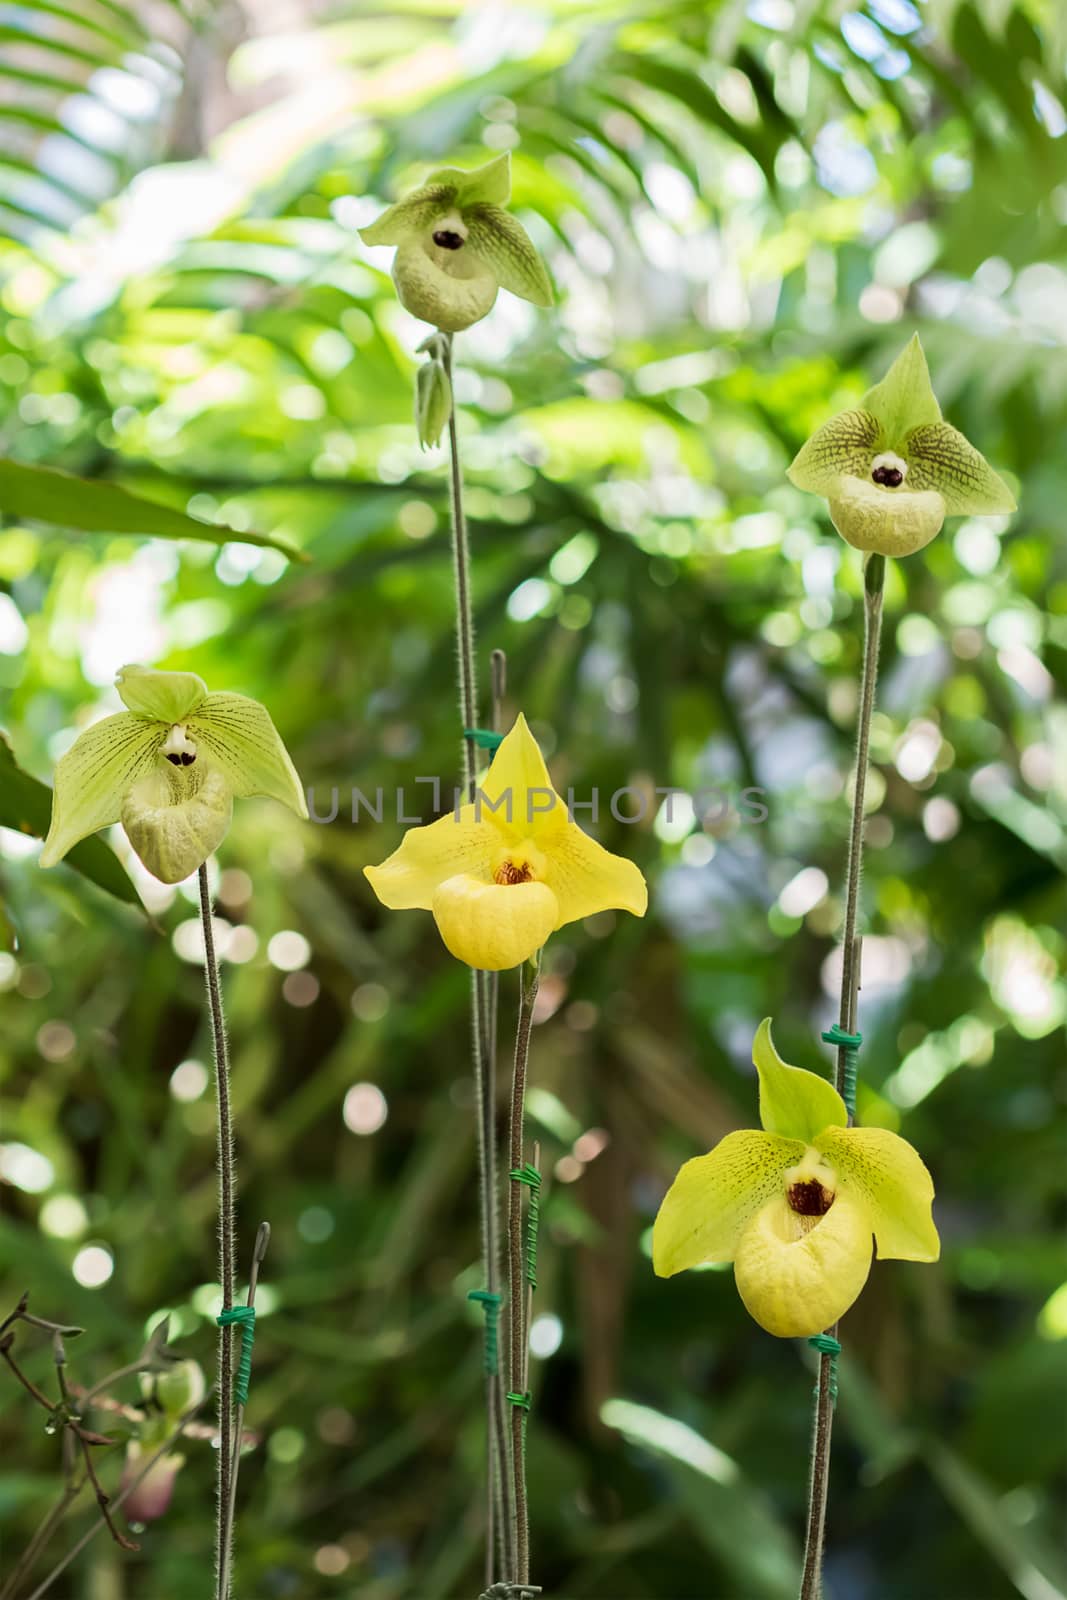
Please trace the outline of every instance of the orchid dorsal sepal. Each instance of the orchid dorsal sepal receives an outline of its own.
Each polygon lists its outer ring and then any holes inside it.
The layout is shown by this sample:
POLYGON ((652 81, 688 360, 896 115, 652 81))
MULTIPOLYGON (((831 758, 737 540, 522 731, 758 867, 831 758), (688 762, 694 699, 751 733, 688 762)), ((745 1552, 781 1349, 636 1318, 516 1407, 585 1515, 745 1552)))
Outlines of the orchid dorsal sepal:
POLYGON ((749 1313, 768 1331, 781 1337, 807 1337, 831 1326, 855 1300, 866 1282, 876 1242, 879 1258, 936 1261, 940 1247, 931 1212, 934 1184, 912 1145, 885 1129, 848 1127, 843 1100, 824 1078, 786 1064, 774 1047, 768 1020, 758 1029, 753 1051, 760 1081, 761 1130, 748 1129, 729 1134, 709 1153, 684 1164, 663 1201, 653 1229, 653 1264, 658 1275, 667 1276, 706 1263, 733 1262, 738 1289, 749 1313))
POLYGON ((510 197, 510 155, 506 152, 476 169, 442 168, 430 173, 423 185, 386 210, 375 222, 359 231, 365 244, 397 247, 392 272, 401 303, 416 316, 445 332, 462 331, 488 314, 501 287, 540 306, 551 306, 553 295, 547 272, 525 229, 504 209, 510 197))
POLYGON ((461 961, 481 970, 504 970, 533 959, 555 929, 607 909, 621 909, 641 917, 647 908, 647 886, 637 866, 601 847, 572 820, 565 800, 554 791, 542 754, 522 714, 501 742, 473 800, 431 824, 409 830, 398 849, 381 865, 364 868, 378 899, 390 909, 430 909, 447 949, 461 961))
POLYGON ((787 472, 796 487, 827 498, 835 528, 855 548, 898 557, 922 549, 940 531, 946 515, 993 515, 1015 510, 1015 499, 1006 483, 959 431, 944 421, 932 386, 923 347, 916 334, 891 366, 885 378, 869 390, 857 408, 840 413, 817 430, 799 452, 787 472))
POLYGON ((265 707, 241 694, 210 693, 197 674, 126 666, 118 673, 117 690, 129 709, 94 724, 80 735, 56 765, 51 824, 41 857, 41 866, 52 867, 83 837, 120 821, 143 864, 163 883, 179 882, 195 871, 219 845, 229 826, 234 798, 261 794, 277 799, 306 819, 308 812, 301 782, 265 707))

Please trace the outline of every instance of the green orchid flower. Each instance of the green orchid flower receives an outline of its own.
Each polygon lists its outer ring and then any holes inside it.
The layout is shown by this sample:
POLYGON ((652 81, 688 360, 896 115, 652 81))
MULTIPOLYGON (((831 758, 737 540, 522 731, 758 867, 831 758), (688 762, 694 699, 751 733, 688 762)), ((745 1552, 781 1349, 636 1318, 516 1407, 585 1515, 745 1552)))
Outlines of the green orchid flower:
POLYGON ((665 1277, 704 1263, 733 1263, 737 1287, 748 1312, 767 1331, 779 1337, 807 1337, 831 1327, 859 1296, 869 1272, 875 1242, 878 1257, 928 1262, 938 1260, 940 1245, 931 1210, 934 1191, 931 1176, 911 1144, 885 1129, 849 1127, 845 1103, 827 1079, 784 1063, 773 1046, 770 1018, 757 1031, 752 1053, 759 1074, 761 1130, 729 1133, 709 1154, 689 1161, 679 1171, 660 1208, 653 1230, 653 1262, 656 1273, 665 1277))
POLYGON ((945 422, 932 388, 924 352, 916 334, 895 361, 883 381, 868 391, 859 408, 842 412, 817 430, 802 448, 788 470, 789 479, 801 489, 827 498, 833 524, 847 542, 858 549, 899 557, 920 550, 938 534, 947 515, 979 515, 1015 511, 1016 501, 1005 483, 960 432, 945 422))
POLYGON ((53 867, 81 839, 120 820, 137 855, 155 877, 167 884, 184 880, 214 852, 229 828, 234 797, 265 795, 278 799, 306 820, 308 812, 299 777, 265 707, 241 694, 210 693, 196 673, 153 670, 131 664, 120 670, 115 684, 127 710, 97 722, 80 735, 57 763, 50 828, 40 860, 43 867, 53 867))
POLYGON ((459 332, 487 316, 501 287, 541 307, 552 304, 552 288, 543 263, 522 226, 504 209, 511 195, 510 155, 506 153, 473 170, 442 168, 431 173, 424 184, 359 232, 365 244, 397 246, 392 273, 402 305, 416 316, 445 332, 459 332))

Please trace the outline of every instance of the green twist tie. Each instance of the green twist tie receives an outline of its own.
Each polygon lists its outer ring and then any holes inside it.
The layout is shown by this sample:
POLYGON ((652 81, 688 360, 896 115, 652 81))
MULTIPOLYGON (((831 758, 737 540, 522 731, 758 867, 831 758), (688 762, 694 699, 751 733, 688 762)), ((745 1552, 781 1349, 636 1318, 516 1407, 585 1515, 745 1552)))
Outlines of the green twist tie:
POLYGON ((499 1371, 498 1354, 498 1335, 500 1312, 502 1298, 500 1294, 482 1289, 470 1290, 466 1299, 482 1304, 485 1319, 484 1336, 484 1371, 491 1376, 495 1376, 499 1371))
POLYGON ((542 1179, 539 1169, 528 1163, 520 1167, 510 1170, 510 1176, 513 1180, 527 1185, 530 1190, 526 1239, 526 1278, 532 1290, 537 1288, 537 1255, 539 1228, 539 1214, 540 1192, 542 1179))
POLYGON ((504 736, 490 730, 475 728, 464 728, 464 737, 469 740, 477 747, 493 753, 499 748, 504 736))
POLYGON ((235 1381, 235 1391, 238 1404, 247 1405, 249 1388, 256 1313, 254 1306, 234 1306, 220 1313, 216 1320, 220 1327, 239 1326, 242 1332, 241 1355, 235 1381))
MULTIPOLYGON (((837 1359, 841 1351, 841 1346, 837 1339, 825 1332, 810 1337, 806 1342, 821 1354, 830 1357, 829 1378, 829 1393, 832 1406, 836 1405, 838 1395, 837 1372, 837 1359)), ((818 1396, 818 1386, 813 1393, 818 1396)))
POLYGON ((529 1391, 524 1392, 507 1392, 506 1399, 508 1403, 515 1407, 519 1407, 528 1413, 531 1407, 531 1395, 529 1391))
POLYGON ((854 1118, 855 1110, 858 1064, 858 1050, 862 1043, 862 1034, 847 1032, 836 1022, 830 1029, 821 1035, 824 1041, 844 1051, 843 1097, 850 1118, 854 1118))

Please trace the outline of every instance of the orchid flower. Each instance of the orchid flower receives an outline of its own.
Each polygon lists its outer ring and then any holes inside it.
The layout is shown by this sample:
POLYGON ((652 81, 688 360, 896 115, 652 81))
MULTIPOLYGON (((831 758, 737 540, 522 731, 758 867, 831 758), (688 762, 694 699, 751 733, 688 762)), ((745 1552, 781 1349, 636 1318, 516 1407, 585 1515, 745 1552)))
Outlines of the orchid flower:
POLYGON ((868 391, 858 408, 842 412, 818 429, 802 448, 788 470, 789 479, 800 489, 828 498, 832 523, 848 543, 859 549, 898 557, 919 551, 938 534, 947 515, 979 515, 1014 511, 1015 499, 1006 484, 960 432, 945 422, 932 388, 924 352, 916 334, 895 361, 883 381, 868 391))
POLYGON ((661 1205, 653 1230, 653 1263, 656 1274, 666 1277, 700 1264, 733 1262, 737 1288, 748 1312, 766 1331, 781 1337, 808 1337, 832 1326, 858 1297, 866 1282, 875 1245, 879 1258, 931 1262, 938 1259, 941 1244, 932 1218, 933 1182, 918 1153, 904 1140, 886 1129, 849 1127, 844 1101, 827 1079, 785 1063, 774 1048, 769 1018, 757 1030, 753 1051, 759 1077, 761 1130, 743 1130, 729 1134, 708 1154, 688 1161, 680 1170, 661 1205))
POLYGON ((365 244, 397 246, 392 273, 401 302, 412 314, 446 332, 459 332, 487 316, 501 287, 541 307, 552 304, 552 290, 545 267, 522 226, 504 209, 511 195, 510 156, 506 152, 472 171, 444 167, 431 173, 423 185, 386 210, 375 222, 359 231, 365 244))
POLYGON ((79 840, 120 820, 133 848, 147 869, 163 883, 178 883, 197 869, 219 845, 230 825, 233 798, 263 794, 281 801, 306 820, 308 814, 301 782, 265 707, 241 694, 211 693, 195 673, 160 671, 132 665, 120 670, 115 684, 127 710, 97 722, 80 735, 57 763, 50 828, 40 860, 43 867, 53 867, 79 840))
POLYGON ((378 899, 390 909, 431 909, 447 949, 475 969, 498 970, 517 966, 540 949, 553 930, 608 909, 622 909, 641 917, 647 909, 647 886, 634 863, 606 851, 570 819, 566 802, 555 792, 538 746, 522 714, 504 738, 473 801, 431 824, 410 829, 397 850, 380 866, 364 868, 378 899))

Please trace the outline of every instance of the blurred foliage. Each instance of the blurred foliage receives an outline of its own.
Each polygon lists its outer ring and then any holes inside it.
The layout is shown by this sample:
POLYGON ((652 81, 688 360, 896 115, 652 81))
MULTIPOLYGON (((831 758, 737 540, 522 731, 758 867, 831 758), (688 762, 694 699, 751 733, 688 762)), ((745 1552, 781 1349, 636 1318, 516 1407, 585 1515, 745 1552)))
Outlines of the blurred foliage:
MULTIPOLYGON (((867 872, 861 1116, 903 1130, 934 1170, 945 1255, 939 1267, 880 1266, 847 1324, 829 1528, 829 1600, 1053 1600, 1067 1591, 1055 1530, 1064 1477, 1063 1046, 1067 572, 1062 520, 1067 491, 1067 14, 1056 0, 685 3, 396 4, 25 0, 4 10, 0 160, 3 453, 120 485, 191 516, 295 542, 310 564, 249 544, 161 543, 8 517, 0 533, 0 717, 22 772, 42 778, 87 716, 114 709, 113 672, 128 659, 186 669, 265 701, 331 824, 303 826, 267 803, 243 805, 217 865, 247 1256, 259 1218, 272 1221, 249 1420, 265 1437, 242 1473, 241 1591, 254 1596, 447 1600, 479 1589, 479 1346, 467 1290, 478 1281, 464 972, 447 958, 426 915, 383 914, 361 877, 399 838, 398 813, 430 815, 429 773, 449 784, 457 763, 444 454, 419 452, 412 425, 413 351, 425 332, 395 304, 385 251, 364 249, 355 230, 433 163, 514 150, 515 208, 553 268, 559 305, 546 315, 508 297, 456 345, 481 647, 508 651, 510 706, 531 716, 561 790, 602 794, 599 837, 640 861, 654 888, 651 914, 567 928, 552 941, 534 1050, 531 1119, 548 1174, 539 1333, 530 1452, 536 1577, 551 1595, 619 1600, 784 1600, 793 1594, 808 1442, 810 1354, 756 1331, 724 1275, 652 1279, 646 1232, 676 1164, 755 1115, 750 1036, 766 1013, 788 1058, 814 1067, 832 1007, 860 627, 858 563, 783 469, 813 425, 859 396, 918 327, 946 414, 1021 491, 1015 518, 959 523, 890 576, 867 872), (722 791, 704 822, 653 787, 722 791), (384 821, 351 817, 351 788, 387 795, 384 821), (767 820, 740 796, 762 788, 767 820)), ((178 1349, 210 1366, 214 1228, 213 1119, 192 891, 160 892, 135 872, 151 921, 69 868, 39 873, 30 839, 0 831, 4 1285, 43 1316, 78 1321, 84 1381, 132 1358, 161 1308, 172 1309, 178 1349)), ((171 1509, 128 1557, 98 1538, 55 1591, 65 1598, 196 1594, 208 1564, 212 1453, 191 1443, 171 1509)), ((12 1382, 2 1410, 4 1557, 21 1549, 59 1488, 58 1450, 12 1382)), ((44 1381, 50 1355, 28 1343, 27 1370, 44 1381)), ((505 983, 503 1054, 516 999, 505 983)))

